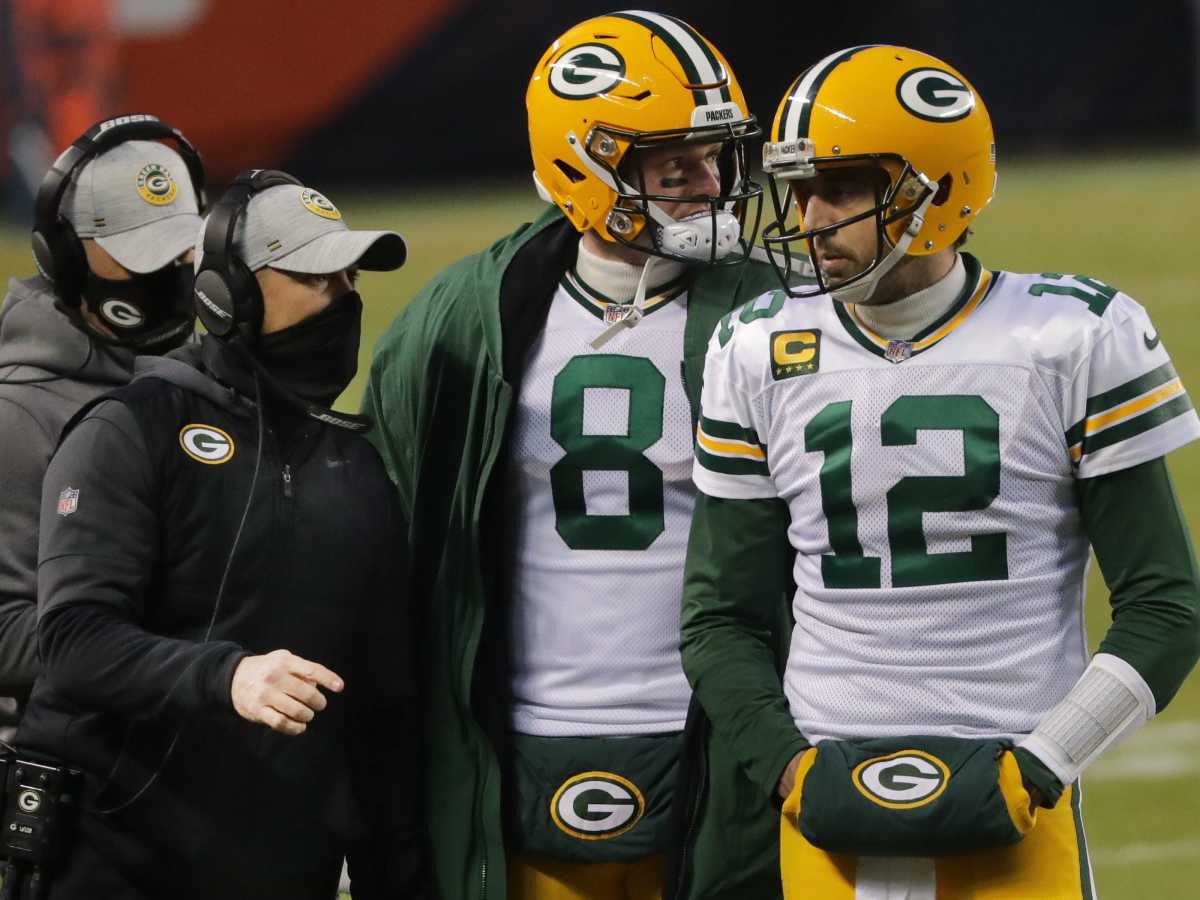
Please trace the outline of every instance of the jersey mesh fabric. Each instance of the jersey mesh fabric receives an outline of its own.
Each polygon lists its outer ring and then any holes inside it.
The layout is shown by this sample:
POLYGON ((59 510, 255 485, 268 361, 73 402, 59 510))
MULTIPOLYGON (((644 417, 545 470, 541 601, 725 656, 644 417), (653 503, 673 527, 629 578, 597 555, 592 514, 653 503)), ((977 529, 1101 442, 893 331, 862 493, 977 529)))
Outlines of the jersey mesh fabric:
POLYGON ((729 498, 779 496, 789 504, 796 559, 796 621, 784 686, 797 726, 812 740, 914 734, 974 737, 1015 736, 1029 731, 1069 691, 1087 664, 1082 605, 1088 546, 1075 503, 1074 480, 1154 459, 1200 436, 1200 425, 1141 306, 1100 282, 1075 276, 998 273, 976 307, 940 338, 896 365, 886 360, 882 344, 844 320, 829 299, 786 304, 772 317, 734 323, 731 335, 713 337, 706 366, 701 416, 750 428, 767 447, 768 474, 726 471, 697 455, 696 483, 710 495, 729 498), (772 336, 792 331, 820 335, 818 363, 793 376, 772 365, 772 336), (856 553, 878 560, 878 574, 856 570, 858 580, 827 579, 822 557, 845 560, 856 553), (947 580, 948 554, 971 552, 975 538, 980 549, 947 580), (829 488, 848 491, 849 501, 829 511, 829 488))
POLYGON ((589 736, 664 733, 682 730, 690 697, 678 650, 683 561, 695 493, 691 480, 691 413, 680 375, 687 295, 671 300, 596 350, 589 345, 607 325, 562 288, 554 297, 544 333, 531 351, 519 395, 512 453, 515 464, 513 504, 517 559, 510 621, 512 726, 519 733, 544 736, 589 736), (661 436, 639 453, 662 477, 663 528, 644 549, 630 549, 622 538, 629 515, 646 507, 630 493, 649 494, 649 507, 656 506, 657 485, 639 486, 621 463, 611 470, 582 468, 581 483, 586 516, 612 518, 599 526, 623 545, 612 549, 581 548, 569 529, 569 510, 557 509, 550 475, 557 464, 571 465, 567 449, 552 435, 552 417, 558 417, 561 437, 563 416, 578 403, 581 407, 579 432, 586 437, 639 435, 661 423, 661 436), (586 368, 579 358, 599 360, 598 368, 586 368), (601 383, 606 379, 628 382, 623 386, 601 383))

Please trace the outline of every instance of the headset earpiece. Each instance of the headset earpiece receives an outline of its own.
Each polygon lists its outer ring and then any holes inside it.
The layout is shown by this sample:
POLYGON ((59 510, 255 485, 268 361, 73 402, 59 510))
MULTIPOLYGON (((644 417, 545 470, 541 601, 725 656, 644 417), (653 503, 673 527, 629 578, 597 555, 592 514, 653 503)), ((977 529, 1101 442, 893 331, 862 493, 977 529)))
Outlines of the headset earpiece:
POLYGON ((197 315, 208 332, 226 341, 239 333, 255 340, 261 328, 263 315, 263 299, 258 280, 242 260, 233 253, 233 244, 237 224, 254 194, 279 185, 300 185, 299 181, 286 173, 275 170, 249 170, 238 175, 208 216, 203 234, 201 267, 193 284, 197 315))
POLYGON ((78 306, 86 277, 87 263, 82 244, 68 220, 61 213, 62 200, 76 173, 90 160, 119 144, 133 140, 174 140, 189 173, 201 214, 206 210, 206 179, 202 161, 197 150, 178 129, 150 114, 131 114, 105 120, 93 125, 59 156, 42 180, 35 203, 35 220, 31 238, 32 251, 39 271, 53 286, 61 301, 71 308, 78 306))

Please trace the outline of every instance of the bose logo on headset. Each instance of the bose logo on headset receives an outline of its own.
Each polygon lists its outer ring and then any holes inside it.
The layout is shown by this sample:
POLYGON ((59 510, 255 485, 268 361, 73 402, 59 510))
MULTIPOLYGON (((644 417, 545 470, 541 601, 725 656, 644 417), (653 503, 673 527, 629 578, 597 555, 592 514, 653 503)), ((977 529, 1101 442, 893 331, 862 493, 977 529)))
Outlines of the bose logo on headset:
POLYGON ((149 114, 131 114, 107 120, 101 123, 98 127, 98 133, 103 133, 110 129, 121 125, 145 122, 160 122, 159 117, 149 114))
POLYGON ((222 319, 232 319, 231 313, 223 309, 213 301, 200 288, 194 288, 195 295, 213 314, 222 319))

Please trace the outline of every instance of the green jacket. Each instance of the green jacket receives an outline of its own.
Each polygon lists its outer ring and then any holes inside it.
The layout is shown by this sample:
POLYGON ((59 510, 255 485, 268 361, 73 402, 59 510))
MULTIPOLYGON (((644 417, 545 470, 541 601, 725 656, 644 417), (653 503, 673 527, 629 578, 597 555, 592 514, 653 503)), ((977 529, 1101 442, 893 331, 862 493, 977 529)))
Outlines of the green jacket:
MULTIPOLYGON (((492 613, 504 607, 505 525, 501 502, 506 447, 523 359, 542 329, 558 282, 575 258, 579 235, 553 210, 480 253, 457 262, 430 282, 391 326, 377 346, 363 409, 378 421, 372 435, 399 490, 410 531, 415 596, 425 596, 422 648, 427 699, 428 806, 437 884, 445 900, 503 900, 507 889, 501 818, 501 775, 495 748, 505 726, 503 704, 494 693, 496 680, 486 677, 491 660, 504 652, 496 643, 504 618, 492 613)), ((726 747, 710 737, 697 703, 689 718, 685 776, 689 791, 678 801, 681 839, 666 897, 765 899, 778 897, 777 815, 735 764, 726 747)), ((744 266, 702 270, 690 290, 682 373, 696 418, 707 342, 721 316, 779 283, 768 266, 752 262, 744 266)), ((781 565, 772 592, 779 600, 779 657, 786 655, 788 572, 781 565)))

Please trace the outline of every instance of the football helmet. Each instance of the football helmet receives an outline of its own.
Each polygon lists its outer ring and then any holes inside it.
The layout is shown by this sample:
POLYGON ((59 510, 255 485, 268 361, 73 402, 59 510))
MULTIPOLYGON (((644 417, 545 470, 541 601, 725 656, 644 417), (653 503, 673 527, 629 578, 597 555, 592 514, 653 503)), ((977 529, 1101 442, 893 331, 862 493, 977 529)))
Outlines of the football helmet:
POLYGON ((775 114, 769 141, 763 147, 764 172, 768 174, 775 219, 763 229, 763 242, 790 295, 802 297, 828 292, 845 303, 868 300, 881 278, 905 256, 932 255, 953 245, 993 197, 996 178, 994 137, 990 118, 980 96, 960 72, 931 55, 894 45, 857 46, 828 55, 799 76, 792 84, 775 114), (811 238, 868 217, 875 218, 878 240, 875 260, 863 271, 830 289, 817 265, 815 287, 800 288, 789 284, 797 241, 812 255, 811 238), (818 228, 807 229, 791 184, 833 167, 867 167, 882 169, 873 210, 818 228))
POLYGON ((580 233, 593 229, 605 240, 618 242, 661 257, 709 264, 741 261, 746 256, 757 228, 762 189, 748 177, 744 142, 761 134, 754 117, 747 113, 744 95, 723 56, 703 36, 681 20, 653 12, 625 11, 586 20, 558 38, 539 61, 528 86, 526 101, 535 184, 542 199, 557 205, 580 233), (668 196, 647 191, 637 151, 687 142, 718 145, 719 194, 668 196), (706 210, 677 220, 666 213, 661 202, 703 204, 706 210), (748 235, 744 234, 752 205, 754 220, 748 235))

